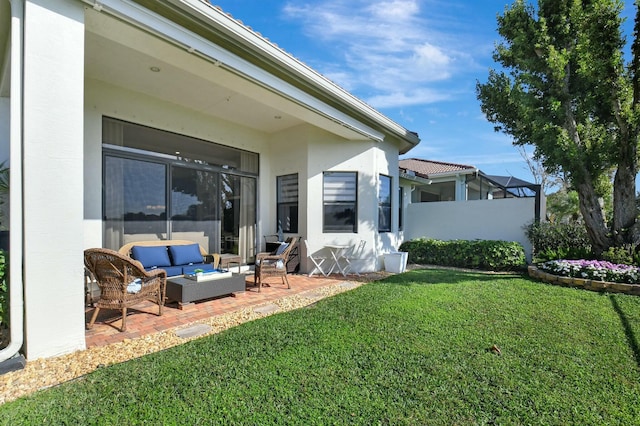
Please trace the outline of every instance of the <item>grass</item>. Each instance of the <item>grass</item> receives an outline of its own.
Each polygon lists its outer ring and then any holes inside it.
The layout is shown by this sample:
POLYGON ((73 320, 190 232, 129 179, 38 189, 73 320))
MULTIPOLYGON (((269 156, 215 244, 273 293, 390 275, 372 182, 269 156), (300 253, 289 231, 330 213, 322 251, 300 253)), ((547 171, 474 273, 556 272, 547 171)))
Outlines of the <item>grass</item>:
POLYGON ((424 270, 398 275, 319 302, 301 310, 276 315, 152 355, 102 369, 83 378, 0 406, 0 424, 250 424, 361 425, 384 424, 635 424, 640 417, 640 353, 637 340, 640 333, 640 297, 603 294, 546 285, 517 276, 488 275, 440 270, 424 270), (501 349, 501 356, 489 349, 495 344, 501 349))

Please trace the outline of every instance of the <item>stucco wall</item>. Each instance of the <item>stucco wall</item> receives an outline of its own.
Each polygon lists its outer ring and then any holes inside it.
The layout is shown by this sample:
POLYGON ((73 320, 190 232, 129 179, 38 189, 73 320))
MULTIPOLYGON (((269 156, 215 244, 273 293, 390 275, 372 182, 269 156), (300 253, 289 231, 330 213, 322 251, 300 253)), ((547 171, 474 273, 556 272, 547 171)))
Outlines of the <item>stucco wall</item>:
MULTIPOLYGON (((25 30, 24 63, 23 155, 24 283, 26 354, 29 359, 52 356, 85 347, 84 331, 82 239, 83 179, 82 173, 83 155, 83 137, 84 13, 82 4, 75 1, 41 1, 25 1, 25 30)), ((21 272, 13 270, 12 274, 21 272)))
POLYGON ((407 206, 405 218, 406 222, 404 233, 405 240, 409 240, 422 237, 444 240, 465 239, 471 240, 475 239, 517 241, 523 245, 528 261, 531 257, 531 244, 527 239, 523 228, 534 221, 535 198, 511 198, 509 199, 477 200, 462 202, 448 202, 414 203, 407 206))
POLYGON ((299 205, 298 232, 292 235, 301 236, 306 235, 307 224, 306 217, 302 212, 306 210, 307 202, 306 182, 308 162, 307 153, 309 146, 309 140, 308 133, 314 131, 310 125, 300 125, 270 136, 268 144, 268 162, 265 162, 265 169, 261 169, 260 190, 260 197, 259 202, 262 212, 259 224, 260 233, 259 250, 265 249, 263 235, 269 235, 277 233, 277 214, 276 210, 277 194, 277 184, 275 179, 279 176, 298 173, 298 201, 299 205))
MULTIPOLYGON (((326 135, 314 134, 311 138, 308 165, 308 208, 306 209, 307 221, 310 225, 307 231, 311 251, 320 255, 328 255, 323 245, 332 244, 355 244, 360 240, 366 240, 365 253, 366 260, 359 262, 358 269, 362 271, 371 271, 381 269, 382 254, 397 250, 397 193, 392 189, 392 232, 379 234, 377 230, 378 218, 378 182, 379 174, 392 176, 392 188, 396 186, 398 181, 398 148, 388 143, 378 143, 361 141, 351 142, 327 138, 326 135), (357 233, 322 233, 323 212, 322 187, 323 187, 323 171, 358 171, 358 225, 357 233)), ((310 269, 311 262, 305 262, 306 270, 310 269)))
MULTIPOLYGON (((276 175, 300 173, 299 234, 310 239, 316 248, 331 243, 348 244, 364 238, 369 261, 361 269, 372 270, 380 267, 380 254, 397 249, 397 192, 393 190, 392 233, 377 235, 377 196, 378 174, 383 173, 392 177, 392 188, 398 184, 398 148, 390 143, 365 140, 347 142, 339 136, 309 125, 303 125, 275 134, 267 134, 146 95, 85 77, 84 4, 75 0, 27 0, 24 87, 24 258, 26 355, 29 359, 53 356, 85 347, 84 291, 82 253, 85 248, 102 246, 102 117, 107 116, 251 151, 260 154, 260 177, 258 181, 258 238, 275 230, 276 175), (358 233, 322 234, 322 171, 355 171, 359 172, 358 191, 358 233)), ((7 133, 1 123, 0 137, 7 133)), ((309 270, 303 258, 303 271, 309 270)))

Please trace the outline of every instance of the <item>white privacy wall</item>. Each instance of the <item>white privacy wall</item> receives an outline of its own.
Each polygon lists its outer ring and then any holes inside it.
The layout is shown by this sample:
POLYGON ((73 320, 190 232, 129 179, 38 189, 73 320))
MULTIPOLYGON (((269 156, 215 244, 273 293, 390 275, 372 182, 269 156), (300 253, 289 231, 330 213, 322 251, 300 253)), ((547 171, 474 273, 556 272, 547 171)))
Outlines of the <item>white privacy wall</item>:
POLYGON ((533 222, 535 213, 535 198, 517 198, 486 200, 477 200, 462 202, 434 202, 409 204, 406 209, 406 224, 404 228, 404 240, 410 240, 422 237, 441 240, 453 240, 457 239, 474 240, 474 239, 516 241, 523 245, 528 261, 531 260, 531 245, 526 237, 524 227, 533 222))

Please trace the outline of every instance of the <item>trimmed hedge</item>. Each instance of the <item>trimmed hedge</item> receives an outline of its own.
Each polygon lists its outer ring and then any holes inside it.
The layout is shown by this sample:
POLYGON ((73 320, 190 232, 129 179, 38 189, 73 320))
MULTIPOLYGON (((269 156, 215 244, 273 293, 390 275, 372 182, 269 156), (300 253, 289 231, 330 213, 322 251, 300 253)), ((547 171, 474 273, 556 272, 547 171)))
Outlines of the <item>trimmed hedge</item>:
POLYGON ((455 240, 447 241, 421 238, 402 243, 399 250, 408 252, 408 261, 412 263, 436 265, 488 270, 520 270, 526 266, 526 261, 524 249, 520 243, 514 242, 491 240, 455 240))

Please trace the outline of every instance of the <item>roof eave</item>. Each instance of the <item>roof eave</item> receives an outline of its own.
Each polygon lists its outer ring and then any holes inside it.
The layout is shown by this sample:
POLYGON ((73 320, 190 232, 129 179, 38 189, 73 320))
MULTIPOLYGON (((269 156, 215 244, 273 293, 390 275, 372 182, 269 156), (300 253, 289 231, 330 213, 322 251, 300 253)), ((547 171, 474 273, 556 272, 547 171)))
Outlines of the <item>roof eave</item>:
POLYGON ((404 154, 421 142, 417 134, 408 130, 340 87, 247 27, 207 2, 199 0, 133 0, 137 3, 186 28, 242 58, 247 61, 264 69, 286 82, 310 94, 330 106, 359 120, 386 135, 390 139, 397 140, 400 145, 399 152, 404 154))

